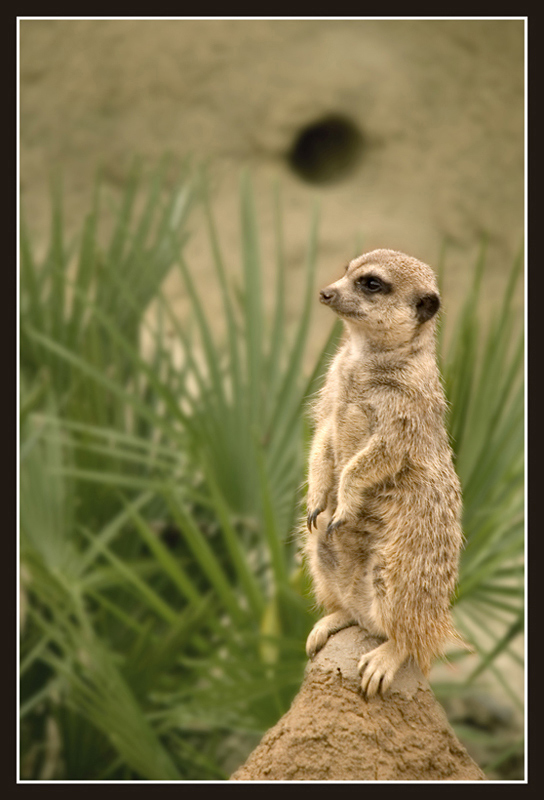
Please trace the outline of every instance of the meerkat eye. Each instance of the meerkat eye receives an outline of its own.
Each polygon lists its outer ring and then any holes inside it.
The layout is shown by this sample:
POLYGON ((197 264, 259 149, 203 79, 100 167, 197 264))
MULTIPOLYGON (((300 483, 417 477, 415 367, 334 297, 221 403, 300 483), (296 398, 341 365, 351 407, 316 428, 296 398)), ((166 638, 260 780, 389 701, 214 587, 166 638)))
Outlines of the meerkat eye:
POLYGON ((375 276, 367 275, 357 279, 356 283, 359 288, 368 293, 375 293, 388 291, 387 290, 385 283, 380 279, 375 276))

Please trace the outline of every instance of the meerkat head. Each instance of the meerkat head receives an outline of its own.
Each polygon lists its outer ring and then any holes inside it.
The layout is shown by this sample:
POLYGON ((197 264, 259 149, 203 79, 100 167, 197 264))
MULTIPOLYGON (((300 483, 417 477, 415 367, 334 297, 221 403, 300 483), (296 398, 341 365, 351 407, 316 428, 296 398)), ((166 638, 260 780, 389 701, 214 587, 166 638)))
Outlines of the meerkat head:
POLYGON ((414 258, 393 250, 380 249, 361 255, 348 263, 343 277, 320 291, 320 301, 327 305, 343 319, 351 333, 360 333, 375 344, 390 347, 410 342, 428 332, 432 334, 434 318, 440 307, 440 299, 434 273, 429 266, 414 258))

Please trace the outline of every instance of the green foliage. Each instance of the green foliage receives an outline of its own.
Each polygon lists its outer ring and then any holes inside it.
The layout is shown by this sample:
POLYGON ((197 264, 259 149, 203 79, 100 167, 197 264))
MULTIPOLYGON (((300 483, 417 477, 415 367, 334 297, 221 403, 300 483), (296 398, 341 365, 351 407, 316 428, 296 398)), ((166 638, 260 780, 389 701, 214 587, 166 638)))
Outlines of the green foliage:
POLYGON ((484 247, 475 268, 473 282, 453 330, 448 350, 441 360, 446 392, 451 408, 449 427, 457 468, 463 489, 463 528, 466 539, 455 607, 456 624, 480 657, 466 680, 469 685, 487 669, 492 673, 515 703, 520 704, 519 695, 510 688, 505 671, 497 668, 498 655, 504 655, 515 663, 521 658, 512 645, 524 631, 524 330, 512 307, 516 284, 521 274, 522 260, 521 255, 512 268, 501 305, 493 309, 486 324, 482 322, 480 289, 485 257, 484 247))
MULTIPOLYGON (((298 553, 297 540, 309 430, 304 411, 340 334, 335 324, 321 356, 309 371, 306 355, 315 290, 317 214, 310 221, 301 313, 291 327, 286 325, 285 274, 280 196, 276 191, 276 249, 274 265, 262 265, 258 235, 259 228, 249 177, 244 175, 240 189, 241 265, 227 264, 221 251, 205 176, 185 170, 172 189, 159 169, 142 193, 142 178, 135 170, 121 199, 109 239, 100 228, 99 187, 76 247, 64 244, 61 193, 54 194, 50 248, 39 262, 24 223, 21 230, 20 531, 22 603, 21 648, 21 768, 24 779, 157 780, 224 779, 231 768, 224 743, 234 741, 239 762, 261 734, 286 711, 300 684, 305 664, 304 641, 316 615, 298 553), (222 305, 221 319, 213 318, 184 246, 197 208, 202 212, 210 248, 210 260, 222 305), (190 319, 180 320, 162 286, 169 270, 176 269, 192 306, 190 319), (265 274, 276 273, 271 314, 265 313, 265 274), (142 331, 152 345, 143 351, 142 331), (181 363, 171 341, 181 348, 181 363), (153 322, 146 312, 154 304, 153 322)), ((445 385, 452 404, 450 428, 464 490, 466 545, 456 608, 459 624, 479 653, 468 682, 489 671, 506 680, 496 663, 522 629, 523 609, 523 346, 508 299, 487 331, 478 328, 477 283, 455 327, 444 363, 445 385)))

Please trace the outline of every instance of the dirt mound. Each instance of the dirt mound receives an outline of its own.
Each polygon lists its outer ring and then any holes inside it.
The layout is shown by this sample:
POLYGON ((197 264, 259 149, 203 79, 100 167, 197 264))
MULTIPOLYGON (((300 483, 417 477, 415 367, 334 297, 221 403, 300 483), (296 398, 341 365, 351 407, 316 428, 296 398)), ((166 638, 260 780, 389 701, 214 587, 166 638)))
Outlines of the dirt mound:
POLYGON ((309 667, 303 684, 290 709, 266 735, 244 764, 232 775, 231 780, 284 781, 474 781, 485 780, 485 776, 458 740, 419 669, 413 665, 405 665, 400 671, 391 689, 383 699, 379 697, 366 701, 360 693, 357 666, 361 653, 377 644, 354 626, 333 636, 309 667))

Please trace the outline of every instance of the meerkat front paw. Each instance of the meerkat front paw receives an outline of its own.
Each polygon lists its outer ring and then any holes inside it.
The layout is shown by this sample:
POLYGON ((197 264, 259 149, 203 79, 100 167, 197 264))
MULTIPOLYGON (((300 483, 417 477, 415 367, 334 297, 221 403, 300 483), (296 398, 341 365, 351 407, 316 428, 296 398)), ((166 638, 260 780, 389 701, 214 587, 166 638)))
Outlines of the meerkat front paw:
POLYGON ((309 658, 313 658, 320 649, 324 646, 331 635, 355 623, 351 616, 342 611, 338 611, 324 617, 315 624, 307 639, 306 646, 306 653, 309 658))
POLYGON ((358 667, 358 671, 362 676, 361 687, 364 694, 368 700, 379 691, 383 695, 389 689, 398 670, 406 658, 398 650, 395 644, 389 640, 361 657, 358 667))
POLYGON ((331 533, 346 525, 352 525, 356 523, 360 511, 359 506, 353 497, 349 496, 345 489, 339 499, 331 519, 327 528, 327 533, 331 533))
POLYGON ((315 527, 317 530, 317 517, 326 509, 319 507, 313 510, 308 512, 307 519, 307 526, 309 531, 312 532, 312 527, 315 527))
POLYGON ((326 530, 327 534, 330 535, 344 526, 355 522, 357 517, 357 513, 353 513, 348 507, 339 505, 335 510, 326 530))
POLYGON ((320 620, 312 629, 306 641, 306 653, 309 658, 313 658, 320 649, 324 646, 330 635, 330 632, 325 624, 323 625, 324 620, 320 620))
POLYGON ((326 532, 327 536, 331 536, 334 532, 340 529, 346 522, 346 520, 337 517, 333 517, 330 521, 327 527, 326 532))

